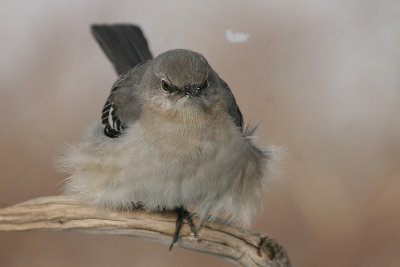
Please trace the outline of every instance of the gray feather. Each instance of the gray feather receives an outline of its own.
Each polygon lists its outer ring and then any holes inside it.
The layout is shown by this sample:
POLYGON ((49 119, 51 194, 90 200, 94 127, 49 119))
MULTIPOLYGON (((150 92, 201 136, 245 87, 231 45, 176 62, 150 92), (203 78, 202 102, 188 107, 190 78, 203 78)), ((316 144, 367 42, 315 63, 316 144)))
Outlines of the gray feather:
POLYGON ((228 108, 228 113, 231 117, 237 127, 239 127, 242 132, 243 132, 243 119, 242 114, 231 91, 227 83, 219 77, 218 77, 220 82, 222 86, 226 91, 226 97, 224 98, 226 102, 226 104, 228 108))
POLYGON ((112 63, 117 73, 121 74, 141 63, 153 58, 148 46, 147 42, 140 28, 134 25, 118 24, 113 24, 111 25, 92 25, 91 30, 92 34, 106 55, 112 63))
POLYGON ((149 63, 145 63, 136 66, 136 67, 122 74, 112 87, 111 92, 102 110, 102 123, 104 127, 104 133, 109 137, 114 138, 120 136, 128 126, 136 122, 140 117, 142 106, 141 88, 139 86, 140 81, 149 63), (113 113, 110 113, 112 109, 113 113))

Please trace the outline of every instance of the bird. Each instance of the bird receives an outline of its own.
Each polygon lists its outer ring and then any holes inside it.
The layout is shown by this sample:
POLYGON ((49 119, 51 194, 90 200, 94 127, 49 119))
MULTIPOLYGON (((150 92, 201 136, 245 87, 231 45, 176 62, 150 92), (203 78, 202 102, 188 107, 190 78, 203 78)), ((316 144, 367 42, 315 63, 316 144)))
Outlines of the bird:
POLYGON ((202 54, 186 49, 172 49, 153 57, 145 37, 139 26, 128 24, 98 24, 91 27, 93 35, 112 63, 119 76, 112 87, 101 114, 101 118, 87 127, 78 143, 70 146, 58 162, 58 168, 69 175, 65 183, 65 193, 77 196, 91 204, 106 208, 131 210, 139 207, 149 211, 171 210, 177 212, 176 228, 170 248, 178 241, 183 219, 187 219, 193 233, 197 236, 197 230, 191 218, 196 217, 200 224, 220 218, 237 225, 248 226, 260 208, 260 197, 266 185, 266 179, 275 156, 275 146, 261 147, 256 144, 254 134, 257 127, 244 127, 242 114, 228 85, 215 71, 202 54))

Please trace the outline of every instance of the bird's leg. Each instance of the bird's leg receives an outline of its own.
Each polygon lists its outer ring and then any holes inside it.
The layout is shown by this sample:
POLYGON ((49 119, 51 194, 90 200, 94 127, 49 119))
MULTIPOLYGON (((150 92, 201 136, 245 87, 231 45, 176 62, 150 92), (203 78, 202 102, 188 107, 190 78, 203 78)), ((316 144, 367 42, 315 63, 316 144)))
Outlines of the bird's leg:
POLYGON ((198 234, 197 230, 193 221, 190 213, 186 210, 184 210, 184 216, 187 220, 191 230, 196 237, 198 236, 198 234))
POLYGON ((183 224, 183 220, 184 210, 182 206, 178 208, 177 207, 176 211, 178 215, 177 217, 176 224, 175 232, 173 236, 173 240, 169 248, 169 251, 173 250, 172 249, 174 244, 178 241, 179 235, 181 229, 183 224))
POLYGON ((198 235, 197 230, 193 221, 191 217, 191 215, 186 209, 181 206, 180 207, 176 209, 177 214, 178 214, 176 222, 176 226, 174 235, 173 236, 173 240, 170 246, 169 251, 171 251, 173 247, 174 244, 178 241, 180 232, 183 225, 183 219, 185 219, 187 220, 191 230, 197 238, 198 235))

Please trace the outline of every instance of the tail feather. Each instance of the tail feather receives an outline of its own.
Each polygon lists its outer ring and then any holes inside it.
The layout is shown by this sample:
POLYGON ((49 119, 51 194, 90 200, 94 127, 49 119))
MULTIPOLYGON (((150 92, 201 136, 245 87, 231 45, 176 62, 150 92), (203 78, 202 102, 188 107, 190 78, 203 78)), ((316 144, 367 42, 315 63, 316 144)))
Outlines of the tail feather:
POLYGON ((134 25, 124 24, 115 24, 107 25, 101 24, 103 25, 91 25, 91 31, 93 36, 99 44, 105 54, 112 63, 116 71, 119 75, 141 63, 153 58, 152 54, 148 46, 147 41, 139 27, 134 25))

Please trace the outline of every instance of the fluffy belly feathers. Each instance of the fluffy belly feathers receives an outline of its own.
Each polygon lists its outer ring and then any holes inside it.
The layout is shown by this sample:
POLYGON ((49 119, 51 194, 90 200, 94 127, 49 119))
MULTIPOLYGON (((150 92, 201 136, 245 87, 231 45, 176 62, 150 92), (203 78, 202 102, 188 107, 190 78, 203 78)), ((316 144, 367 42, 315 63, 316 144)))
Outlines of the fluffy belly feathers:
POLYGON ((227 127, 223 125, 211 127, 211 131, 182 130, 182 127, 174 131, 174 126, 162 127, 168 132, 152 136, 151 132, 147 131, 145 126, 138 124, 131 126, 124 135, 117 139, 111 139, 103 135, 101 126, 97 124, 89 129, 79 145, 71 148, 59 165, 71 175, 67 180, 66 189, 68 193, 77 195, 94 204, 107 207, 128 209, 132 206, 132 202, 142 202, 147 210, 156 210, 162 208, 174 209, 179 206, 183 206, 194 211, 200 219, 205 219, 209 215, 213 218, 221 214, 230 217, 236 217, 238 222, 248 224, 248 219, 258 206, 256 202, 263 184, 262 179, 265 156, 241 134, 235 126, 227 127), (198 132, 207 132, 201 136, 197 136, 198 132), (249 198, 249 194, 255 196, 249 198))

